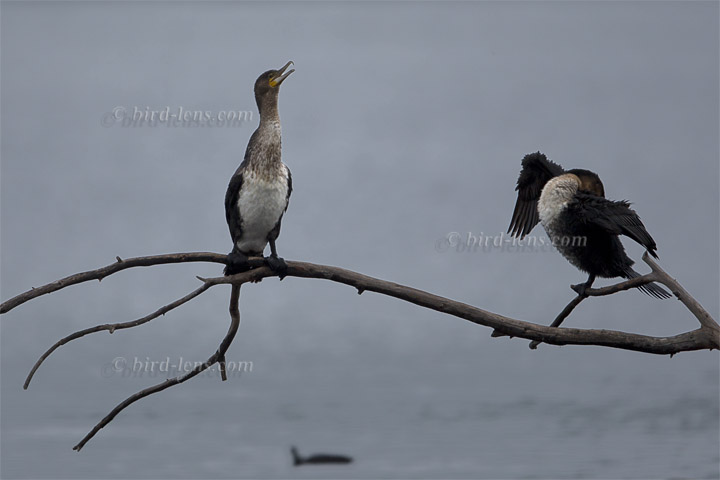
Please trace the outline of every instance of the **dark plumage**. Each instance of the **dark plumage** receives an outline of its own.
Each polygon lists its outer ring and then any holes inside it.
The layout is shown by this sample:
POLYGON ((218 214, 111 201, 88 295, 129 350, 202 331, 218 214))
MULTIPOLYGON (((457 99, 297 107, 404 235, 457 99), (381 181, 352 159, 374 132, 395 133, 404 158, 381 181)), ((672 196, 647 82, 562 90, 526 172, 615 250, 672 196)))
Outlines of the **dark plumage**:
MULTIPOLYGON (((631 268, 634 263, 626 254, 618 235, 625 235, 645 247, 652 256, 657 258, 655 242, 648 232, 637 214, 626 201, 612 201, 604 198, 604 187, 596 173, 586 170, 578 169, 565 171, 562 167, 550 161, 541 152, 525 156, 517 185, 518 197, 508 232, 514 236, 522 238, 540 221, 557 249, 572 264, 589 275, 587 282, 573 287, 582 295, 591 286, 596 277, 612 278, 619 277, 628 279, 641 275, 631 268)), ((637 288, 648 294, 660 298, 667 298, 671 295, 660 286, 650 283, 637 288)))
POLYGON ((233 243, 233 249, 228 256, 228 264, 225 269, 226 276, 248 269, 247 256, 262 256, 265 246, 270 242, 271 254, 266 260, 269 267, 283 275, 287 267, 283 259, 278 257, 275 242, 279 235, 282 218, 287 208, 292 190, 292 180, 290 170, 281 160, 281 128, 277 105, 280 84, 295 70, 285 71, 293 62, 289 62, 279 70, 270 70, 259 76, 254 85, 254 92, 260 116, 260 124, 251 137, 247 147, 243 161, 230 180, 225 199, 226 218, 233 243))
POLYGON ((575 169, 566 171, 559 165, 551 161, 543 154, 539 152, 526 155, 522 161, 522 169, 518 179, 516 189, 518 196, 508 231, 511 235, 522 238, 528 234, 540 220, 537 206, 543 187, 552 178, 567 173, 572 173, 579 177, 583 183, 581 190, 587 193, 591 193, 600 197, 604 197, 604 187, 599 177, 592 171, 581 169, 575 169))
POLYGON ((345 464, 350 463, 353 461, 352 457, 342 455, 330 454, 316 454, 306 457, 301 457, 295 447, 291 447, 291 452, 293 459, 294 465, 297 466, 305 464, 345 464))

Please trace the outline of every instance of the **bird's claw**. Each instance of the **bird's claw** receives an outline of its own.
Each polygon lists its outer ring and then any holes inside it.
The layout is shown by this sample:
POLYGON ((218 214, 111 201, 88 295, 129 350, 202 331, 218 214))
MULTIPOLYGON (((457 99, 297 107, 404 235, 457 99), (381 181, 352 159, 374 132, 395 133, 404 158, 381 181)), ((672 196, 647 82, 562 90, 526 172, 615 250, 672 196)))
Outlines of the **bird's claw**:
POLYGON ((579 296, 584 297, 588 297, 587 292, 586 292, 588 288, 587 284, 583 283, 579 284, 571 285, 571 289, 575 291, 579 296))
POLYGON ((265 258, 266 264, 272 271, 278 275, 281 281, 285 277, 288 269, 288 265, 283 258, 276 256, 272 255, 265 258))

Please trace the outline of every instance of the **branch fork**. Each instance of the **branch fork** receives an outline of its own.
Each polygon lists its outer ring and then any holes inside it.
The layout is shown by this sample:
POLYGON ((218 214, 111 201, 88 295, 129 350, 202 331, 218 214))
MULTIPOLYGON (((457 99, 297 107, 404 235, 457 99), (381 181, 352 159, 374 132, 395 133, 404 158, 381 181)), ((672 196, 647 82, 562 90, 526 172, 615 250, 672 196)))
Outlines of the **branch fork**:
MULTIPOLYGON (((286 277, 323 279, 352 286, 361 294, 368 291, 389 296, 494 329, 491 336, 510 336, 531 340, 530 348, 536 348, 539 343, 559 345, 597 345, 649 353, 673 355, 683 351, 720 349, 720 327, 710 315, 676 280, 671 277, 646 253, 642 258, 653 270, 648 274, 607 287, 586 289, 585 295, 578 295, 567 305, 549 327, 507 317, 410 287, 379 279, 341 268, 303 262, 287 261, 286 277), (668 287, 699 321, 701 328, 670 337, 655 337, 610 330, 559 328, 561 324, 584 299, 590 296, 605 296, 639 286, 656 281, 668 287)), ((227 380, 225 355, 233 340, 240 325, 239 298, 241 284, 256 283, 265 278, 279 276, 267 267, 262 257, 249 258, 249 270, 230 276, 207 278, 197 277, 203 284, 186 295, 139 319, 127 322, 100 325, 75 332, 59 340, 42 355, 30 371, 24 385, 27 389, 35 373, 44 361, 58 348, 75 339, 101 331, 113 332, 142 325, 190 301, 216 285, 231 284, 229 312, 231 320, 229 330, 215 353, 191 371, 142 390, 129 397, 119 404, 94 427, 73 449, 78 451, 119 413, 133 403, 145 397, 186 381, 218 363, 223 381, 227 380)), ((20 305, 40 296, 80 283, 103 278, 128 268, 175 263, 200 262, 227 263, 227 255, 205 252, 169 254, 122 259, 118 256, 114 263, 98 269, 75 274, 39 287, 34 287, 0 304, 0 314, 5 314, 20 305)))

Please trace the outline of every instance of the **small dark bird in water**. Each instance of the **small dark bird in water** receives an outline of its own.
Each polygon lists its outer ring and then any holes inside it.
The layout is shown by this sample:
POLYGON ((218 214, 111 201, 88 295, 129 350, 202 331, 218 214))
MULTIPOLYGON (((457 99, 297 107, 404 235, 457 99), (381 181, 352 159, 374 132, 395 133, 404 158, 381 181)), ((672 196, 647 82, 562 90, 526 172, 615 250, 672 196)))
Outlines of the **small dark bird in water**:
POLYGON ((352 457, 342 455, 328 454, 316 454, 302 458, 299 454, 295 446, 291 447, 291 452, 295 466, 299 466, 305 464, 347 464, 353 461, 352 457))
POLYGON ((287 70, 294 62, 289 62, 278 70, 269 70, 258 77, 254 86, 254 93, 260 116, 259 126, 252 135, 246 149, 244 159, 230 180, 225 199, 226 218, 233 242, 233 248, 228 257, 228 263, 225 269, 225 275, 231 275, 248 269, 248 256, 262 256, 266 245, 270 243, 271 255, 265 259, 268 266, 282 277, 287 268, 285 261, 278 256, 275 242, 279 235, 282 217, 287 208, 292 190, 292 180, 290 170, 281 160, 281 127, 278 109, 278 97, 280 85, 295 69, 287 70))
MULTIPOLYGON (((586 289, 591 287, 596 277, 612 278, 618 276, 629 280, 641 275, 631 268, 634 263, 626 254, 618 235, 627 236, 646 248, 649 254, 657 258, 655 242, 645 228, 639 217, 627 201, 612 201, 604 198, 604 187, 598 175, 591 171, 580 169, 566 170, 549 160, 540 152, 525 155, 522 161, 522 168, 517 184, 518 196, 508 233, 522 239, 540 221, 558 250, 571 264, 589 275, 585 283, 572 286, 577 293, 584 296, 586 289)), ((671 296, 666 290, 653 282, 637 288, 648 294, 660 298, 667 298, 671 296)))

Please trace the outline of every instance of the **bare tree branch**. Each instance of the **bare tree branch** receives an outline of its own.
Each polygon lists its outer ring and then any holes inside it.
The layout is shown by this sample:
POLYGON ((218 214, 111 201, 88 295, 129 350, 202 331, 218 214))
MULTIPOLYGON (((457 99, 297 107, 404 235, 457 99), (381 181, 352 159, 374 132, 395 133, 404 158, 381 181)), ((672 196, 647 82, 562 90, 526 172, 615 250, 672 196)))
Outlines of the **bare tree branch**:
POLYGON ((586 296, 607 296, 615 293, 632 289, 658 280, 654 272, 652 272, 647 274, 620 282, 616 284, 603 287, 593 288, 587 288, 585 291, 586 296))
MULTIPOLYGON (((544 326, 503 316, 413 288, 378 279, 340 268, 300 262, 288 262, 287 277, 320 278, 352 286, 360 292, 371 291, 401 299, 417 305, 464 319, 474 323, 490 327, 508 336, 528 339, 556 345, 596 345, 657 354, 671 354, 686 351, 720 348, 720 338, 717 327, 712 330, 707 327, 670 337, 656 337, 610 330, 559 328, 544 326)), ((276 275, 268 268, 262 267, 251 270, 252 282, 276 275)), ((234 283, 241 281, 235 276, 204 279, 207 283, 218 284, 234 283)), ((596 289, 602 292, 597 294, 593 289, 587 289, 588 295, 596 295, 605 294, 603 289, 596 289)), ((624 283, 623 289, 632 288, 629 281, 624 283)), ((715 321, 707 314, 708 324, 715 321)), ((675 293, 676 287, 670 287, 675 293)), ((246 276, 242 281, 248 281, 246 276)))
MULTIPOLYGON (((0 304, 0 314, 6 313, 18 306, 37 297, 57 291, 66 287, 91 280, 96 280, 100 281, 104 278, 115 273, 132 267, 149 266, 174 263, 197 262, 211 262, 225 264, 227 260, 227 255, 205 252, 194 252, 190 253, 179 253, 151 256, 137 257, 124 260, 116 256, 116 262, 107 266, 94 270, 78 273, 27 291, 0 304)), ((262 264, 255 262, 252 266, 262 264)))
MULTIPOLYGON (((677 282, 662 271, 659 266, 644 256, 644 260, 654 269, 652 273, 608 287, 586 290, 587 296, 600 296, 631 288, 653 281, 657 281, 669 287, 701 322, 701 329, 670 337, 654 337, 609 330, 554 328, 506 317, 410 287, 378 279, 340 268, 301 262, 288 261, 287 276, 324 279, 353 286, 360 292, 372 291, 390 296, 492 328, 506 335, 558 345, 598 345, 658 354, 672 354, 684 351, 720 348, 719 333, 720 329, 715 321, 677 282)), ((0 312, 6 312, 18 305, 38 296, 56 291, 67 286, 94 279, 99 279, 126 268, 160 264, 209 261, 219 263, 226 263, 226 255, 203 252, 140 257, 124 260, 96 270, 80 273, 23 293, 0 305, 0 312)), ((203 279, 211 285, 234 283, 256 282, 276 275, 264 265, 263 259, 251 258, 250 263, 255 269, 229 277, 203 279)))
MULTIPOLYGON (((701 328, 669 337, 656 337, 610 330, 558 328, 562 322, 585 297, 575 297, 556 318, 551 326, 544 326, 503 316, 410 287, 382 280, 340 268, 303 262, 287 261, 287 277, 323 279, 352 286, 360 293, 370 291, 389 296, 494 329, 493 336, 510 336, 532 340, 531 348, 541 342, 557 345, 595 345, 658 354, 673 354, 677 352, 720 348, 720 327, 705 309, 675 280, 666 273, 647 254, 642 258, 652 269, 651 273, 610 286, 586 290, 586 296, 605 296, 652 282, 659 282, 668 287, 699 321, 701 328)), ((26 380, 25 389, 36 370, 49 355, 60 346, 82 336, 99 331, 134 327, 145 323, 191 300, 213 286, 223 284, 232 284, 230 308, 231 324, 228 332, 217 351, 203 364, 189 372, 138 392, 115 407, 74 449, 79 451, 91 438, 120 412, 139 399, 186 381, 218 362, 223 380, 227 378, 225 368, 225 354, 237 332, 240 321, 238 303, 240 287, 243 283, 254 282, 277 275, 268 268, 263 258, 250 258, 249 263, 251 270, 225 277, 201 278, 203 285, 189 294, 140 319, 123 323, 101 325, 76 332, 60 340, 41 356, 26 380)), ((123 260, 118 258, 116 263, 95 270, 79 273, 25 292, 1 304, 0 313, 5 313, 30 300, 75 284, 102 278, 127 268, 186 262, 212 262, 225 264, 228 256, 214 253, 198 252, 139 257, 123 260)))
POLYGON ((135 327, 144 324, 168 312, 200 295, 212 286, 208 284, 203 285, 184 297, 162 307, 151 314, 136 320, 122 323, 106 324, 96 326, 78 331, 59 340, 42 355, 35 364, 28 375, 24 384, 23 388, 27 389, 34 375, 37 370, 48 356, 61 346, 71 341, 89 334, 107 330, 112 334, 117 330, 135 327))
POLYGON ((101 429, 113 420, 116 415, 133 403, 145 397, 186 381, 211 367, 221 359, 223 359, 226 352, 233 340, 238 330, 240 324, 239 301, 240 285, 233 285, 231 293, 230 308, 231 324, 227 333, 216 352, 204 363, 196 367, 191 371, 186 374, 169 379, 161 383, 145 389, 129 397, 118 405, 95 426, 77 445, 72 449, 79 452, 89 440, 101 429))
MULTIPOLYGON (((586 289, 585 296, 578 295, 564 309, 550 326, 557 328, 580 302, 589 296, 604 296, 650 283, 655 282, 661 283, 668 287, 672 292, 700 322, 702 330, 717 344, 720 337, 720 328, 707 311, 673 278, 667 274, 646 251, 642 258, 651 268, 652 272, 617 284, 599 288, 586 289)), ((541 341, 534 340, 528 346, 535 350, 541 341)))
POLYGON ((672 292, 688 309, 699 321, 702 327, 714 333, 716 340, 720 332, 720 327, 718 324, 696 299, 689 294, 677 281, 666 273, 646 252, 643 256, 643 260, 652 268, 653 274, 657 277, 657 281, 667 286, 672 292))
MULTIPOLYGON (((569 315, 574 309, 581 302, 588 296, 586 295, 577 295, 573 300, 572 299, 555 319, 549 327, 559 327, 561 324, 569 315)), ((498 330, 493 330, 491 337, 502 337, 507 335, 498 330)), ((541 342, 533 340, 530 345, 530 349, 536 349, 541 342)))
MULTIPOLYGON (((582 301, 590 296, 601 296, 608 295, 640 286, 655 280, 655 274, 651 273, 646 275, 634 278, 617 284, 595 289, 586 289, 585 295, 578 295, 571 300, 550 325, 550 327, 558 328, 562 323, 582 301)), ((537 340, 533 340, 529 345, 529 349, 536 349, 541 342, 537 340)), ((493 336, 502 336, 502 334, 494 334, 493 336)))
MULTIPOLYGON (((565 319, 566 319, 578 304, 588 297, 584 295, 578 295, 571 300, 551 324, 550 327, 556 328, 560 326, 565 319)), ((533 339, 529 346, 532 349, 536 349, 541 342, 533 339)))

